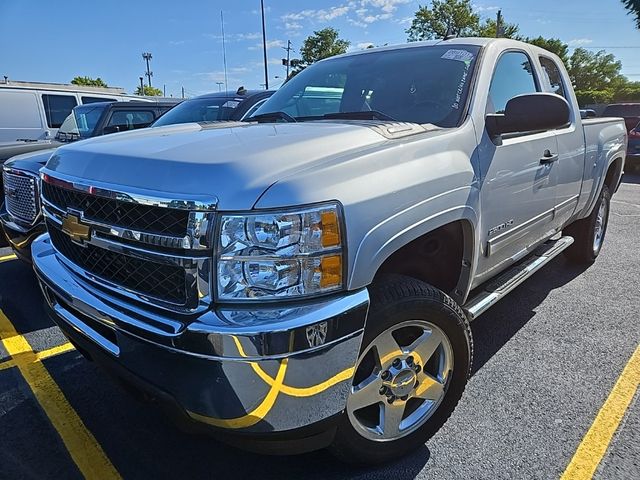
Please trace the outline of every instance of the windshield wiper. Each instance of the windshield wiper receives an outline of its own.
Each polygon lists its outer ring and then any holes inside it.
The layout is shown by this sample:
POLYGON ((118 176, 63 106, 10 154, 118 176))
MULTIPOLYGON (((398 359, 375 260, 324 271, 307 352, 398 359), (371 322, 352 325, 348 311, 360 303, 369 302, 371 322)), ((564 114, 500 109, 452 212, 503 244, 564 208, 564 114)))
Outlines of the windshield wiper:
POLYGON ((328 119, 343 119, 366 120, 377 120, 396 121, 393 117, 376 110, 367 110, 365 111, 339 112, 325 114, 321 118, 328 119))
POLYGON ((298 122, 295 118, 285 112, 281 111, 276 111, 274 112, 269 112, 257 115, 247 118, 246 121, 256 121, 262 123, 280 119, 289 122, 298 122))

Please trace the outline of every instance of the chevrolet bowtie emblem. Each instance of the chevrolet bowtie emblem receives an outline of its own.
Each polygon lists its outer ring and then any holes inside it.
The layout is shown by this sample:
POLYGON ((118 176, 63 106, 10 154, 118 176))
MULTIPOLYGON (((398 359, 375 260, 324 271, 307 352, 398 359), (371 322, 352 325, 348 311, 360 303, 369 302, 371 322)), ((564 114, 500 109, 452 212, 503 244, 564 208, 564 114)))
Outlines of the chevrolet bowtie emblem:
POLYGON ((78 216, 69 212, 63 220, 62 225, 62 231, 70 237, 74 242, 82 243, 90 239, 91 233, 91 228, 87 225, 83 224, 78 216))

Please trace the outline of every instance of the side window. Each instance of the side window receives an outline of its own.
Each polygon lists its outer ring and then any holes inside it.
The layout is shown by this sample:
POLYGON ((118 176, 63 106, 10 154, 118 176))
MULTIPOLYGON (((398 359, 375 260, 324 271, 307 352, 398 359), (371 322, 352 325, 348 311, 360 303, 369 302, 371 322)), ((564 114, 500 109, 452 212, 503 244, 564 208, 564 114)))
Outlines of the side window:
POLYGON ((76 98, 68 95, 59 95, 43 94, 42 97, 43 102, 48 125, 51 128, 59 128, 75 106, 77 105, 76 98))
POLYGON ((114 112, 109 120, 105 130, 112 132, 131 130, 148 127, 153 122, 155 118, 152 111, 128 111, 124 110, 114 112))
POLYGON ((503 54, 498 61, 495 69, 490 88, 487 109, 487 113, 504 113, 507 102, 512 98, 518 95, 532 93, 539 91, 533 72, 533 68, 528 56, 524 53, 514 51, 503 54))
POLYGON ((555 62, 549 58, 540 56, 539 58, 543 71, 548 82, 548 85, 550 88, 549 92, 557 94, 566 98, 566 93, 564 87, 560 70, 555 62))
POLYGON ((87 104, 101 102, 116 102, 116 100, 112 98, 83 96, 81 98, 83 104, 87 104))

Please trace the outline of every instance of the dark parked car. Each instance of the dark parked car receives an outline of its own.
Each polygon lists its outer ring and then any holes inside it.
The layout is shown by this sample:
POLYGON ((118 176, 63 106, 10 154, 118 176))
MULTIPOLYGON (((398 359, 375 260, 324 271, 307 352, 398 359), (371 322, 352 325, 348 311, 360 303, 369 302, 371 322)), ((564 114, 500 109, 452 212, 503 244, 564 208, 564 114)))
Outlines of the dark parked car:
POLYGON ((629 137, 628 143, 627 160, 626 164, 627 170, 640 169, 640 103, 622 103, 608 105, 604 111, 602 116, 609 117, 620 117, 624 118, 629 137))
POLYGON ((15 253, 23 260, 30 261, 30 246, 33 239, 45 230, 40 211, 39 201, 38 172, 58 146, 79 140, 102 135, 147 127, 180 102, 180 100, 166 101, 153 102, 100 102, 77 106, 62 124, 49 148, 44 150, 34 151, 13 157, 4 163, 0 186, 4 191, 0 208, 0 223, 5 236, 15 253))
POLYGON ((636 127, 629 132, 628 142, 627 159, 627 165, 637 171, 640 170, 640 123, 638 123, 636 127))
POLYGON ((153 127, 176 124, 196 122, 238 121, 243 120, 251 116, 275 91, 265 90, 247 90, 241 87, 237 91, 212 93, 196 97, 185 101, 154 123, 153 127))
POLYGON ((612 104, 607 106, 603 112, 603 117, 620 117, 624 118, 627 129, 629 132, 636 127, 640 120, 640 103, 623 103, 619 104, 612 104))

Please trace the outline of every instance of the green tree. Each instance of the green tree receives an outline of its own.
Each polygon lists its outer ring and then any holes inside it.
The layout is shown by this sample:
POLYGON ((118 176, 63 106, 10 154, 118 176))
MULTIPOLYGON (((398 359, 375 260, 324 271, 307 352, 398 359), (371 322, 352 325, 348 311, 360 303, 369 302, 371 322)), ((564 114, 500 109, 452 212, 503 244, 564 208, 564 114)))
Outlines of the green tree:
POLYGON ((627 10, 629 10, 629 14, 635 16, 636 21, 636 25, 640 30, 640 0, 621 0, 627 10))
POLYGON ((99 77, 94 79, 90 77, 86 76, 76 76, 71 80, 71 84, 82 86, 86 86, 101 87, 106 88, 108 85, 99 77))
POLYGON ((139 85, 135 91, 135 95, 154 96, 162 96, 163 94, 162 90, 159 89, 154 87, 147 86, 145 85, 143 91, 139 85))
POLYGON ((419 6, 411 25, 406 31, 409 41, 415 41, 439 38, 444 38, 448 33, 463 36, 468 36, 479 29, 480 20, 480 16, 473 11, 471 0, 432 0, 430 8, 426 6, 419 6))
MULTIPOLYGON (((496 19, 491 18, 487 18, 484 22, 478 25, 473 33, 474 36, 483 37, 496 37, 497 25, 496 19)), ((500 35, 501 38, 507 38, 519 40, 521 39, 519 32, 519 25, 505 22, 503 18, 501 22, 500 35)))
POLYGON ((315 32, 304 40, 301 50, 301 59, 294 59, 290 62, 294 69, 290 77, 298 73, 308 66, 316 62, 329 57, 345 53, 350 45, 349 41, 339 38, 339 31, 331 27, 328 27, 315 32))
POLYGON ((616 60, 614 54, 607 54, 603 49, 595 53, 582 48, 576 48, 569 59, 568 71, 574 86, 575 90, 599 90, 607 88, 618 88, 624 85, 628 81, 620 73, 622 67, 622 63, 616 60))
POLYGON ((567 67, 568 66, 569 58, 569 47, 567 44, 556 38, 545 38, 541 36, 533 38, 527 38, 523 40, 529 43, 547 50, 557 55, 567 67))

